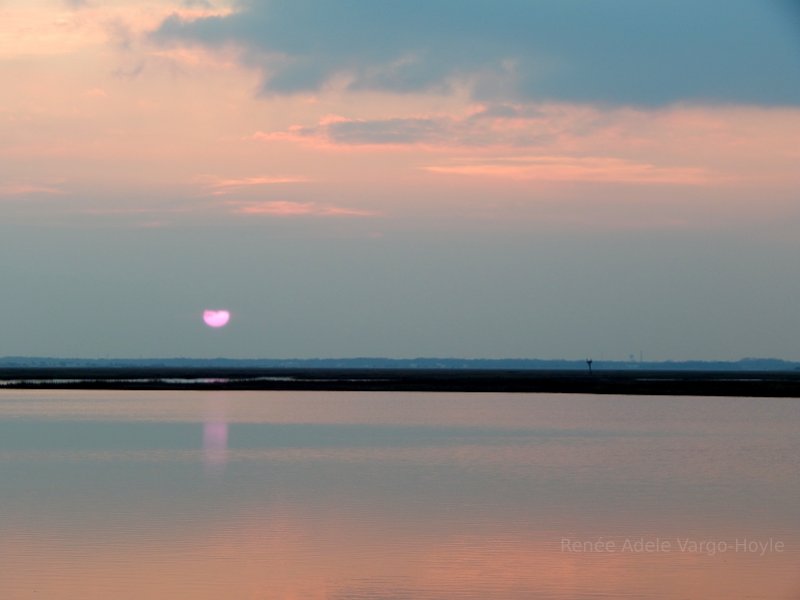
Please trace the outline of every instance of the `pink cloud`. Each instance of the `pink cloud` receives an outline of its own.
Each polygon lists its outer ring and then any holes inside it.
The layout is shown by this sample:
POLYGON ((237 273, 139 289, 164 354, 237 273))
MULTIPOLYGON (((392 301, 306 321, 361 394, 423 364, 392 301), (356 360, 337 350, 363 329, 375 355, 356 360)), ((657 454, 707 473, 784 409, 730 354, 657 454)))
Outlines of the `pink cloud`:
POLYGON ((592 107, 565 105, 527 106, 505 105, 498 107, 472 105, 455 114, 443 113, 423 113, 367 119, 327 115, 311 126, 293 125, 283 130, 270 132, 259 131, 246 138, 257 141, 286 141, 321 146, 363 148, 371 151, 377 148, 428 148, 432 149, 514 147, 539 147, 551 144, 566 133, 586 134, 589 128, 597 129, 607 118, 592 107))
POLYGON ((243 202, 231 202, 235 213, 246 215, 263 215, 289 217, 296 216, 354 217, 365 217, 378 215, 373 211, 312 202, 281 201, 243 202))
POLYGON ((249 140, 292 143, 321 150, 372 155, 378 152, 416 157, 411 168, 422 168, 430 172, 524 180, 611 182, 647 184, 675 184, 701 186, 740 184, 790 186, 800 182, 796 139, 800 131, 800 111, 793 109, 769 109, 749 107, 675 106, 655 109, 605 108, 588 105, 552 104, 465 106, 460 113, 420 113, 362 119, 326 116, 311 126, 295 125, 279 131, 254 133, 249 140), (447 157, 444 162, 431 164, 429 155, 447 157))
POLYGON ((293 125, 282 131, 267 132, 263 131, 257 131, 251 135, 247 136, 246 140, 271 142, 272 141, 305 142, 320 144, 326 144, 328 143, 321 131, 317 128, 310 128, 298 125, 293 125))
POLYGON ((443 174, 501 178, 508 179, 558 181, 577 181, 603 183, 675 184, 680 185, 704 185, 720 182, 721 178, 702 168, 657 166, 653 164, 608 157, 530 156, 523 156, 486 161, 476 161, 463 164, 439 165, 423 167, 426 171, 443 174))
POLYGON ((282 184, 301 183, 309 181, 307 178, 301 177, 275 176, 256 176, 258 177, 218 179, 210 184, 213 195, 225 195, 243 188, 248 188, 282 184))
POLYGON ((52 186, 35 184, 17 183, 0 186, 0 196, 5 197, 10 197, 34 195, 62 195, 67 193, 63 190, 52 186))
POLYGON ((109 97, 107 93, 104 89, 95 87, 87 90, 84 92, 84 96, 88 98, 104 98, 109 97))
POLYGON ((86 2, 79 11, 71 9, 66 2, 32 2, 19 0, 3 3, 3 34, 0 38, 0 56, 32 56, 65 55, 78 52, 87 47, 98 47, 114 40, 114 29, 125 28, 131 38, 150 32, 173 13, 188 19, 201 17, 222 16, 232 13, 231 7, 215 8, 209 5, 189 7, 178 1, 166 1, 145 0, 136 3, 124 2, 86 2))

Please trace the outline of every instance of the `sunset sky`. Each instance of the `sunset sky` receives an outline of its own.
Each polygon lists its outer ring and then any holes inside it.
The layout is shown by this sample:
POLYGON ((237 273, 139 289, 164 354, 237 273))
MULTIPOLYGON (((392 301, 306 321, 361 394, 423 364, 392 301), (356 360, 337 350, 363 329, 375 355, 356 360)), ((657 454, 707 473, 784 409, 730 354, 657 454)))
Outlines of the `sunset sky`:
POLYGON ((636 359, 736 359, 747 356, 800 360, 800 6, 796 0, 171 0, 0 0, 0 355, 87 357, 283 357, 416 356, 636 359), (228 326, 212 330, 202 322, 204 309, 230 310, 228 326))

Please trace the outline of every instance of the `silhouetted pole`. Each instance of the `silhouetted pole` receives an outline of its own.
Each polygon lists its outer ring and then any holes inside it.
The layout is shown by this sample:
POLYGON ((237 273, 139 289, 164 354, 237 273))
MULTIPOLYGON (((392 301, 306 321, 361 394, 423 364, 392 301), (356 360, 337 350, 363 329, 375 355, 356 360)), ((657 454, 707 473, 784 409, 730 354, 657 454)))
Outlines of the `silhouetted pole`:
POLYGON ((592 366, 593 360, 591 359, 587 359, 586 361, 590 376, 592 373, 592 366))

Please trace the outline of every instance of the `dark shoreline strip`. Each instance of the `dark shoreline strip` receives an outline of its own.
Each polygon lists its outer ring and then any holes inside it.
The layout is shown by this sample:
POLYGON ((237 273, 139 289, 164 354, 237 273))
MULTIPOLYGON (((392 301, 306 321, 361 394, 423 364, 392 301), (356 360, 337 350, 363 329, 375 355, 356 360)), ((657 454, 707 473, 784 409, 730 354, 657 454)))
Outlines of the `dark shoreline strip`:
POLYGON ((83 368, 15 368, 0 370, 0 389, 107 389, 130 390, 287 390, 463 392, 558 393, 725 396, 782 397, 800 397, 800 372, 682 371, 596 371, 592 374, 576 371, 405 369, 275 369, 115 368, 93 369, 83 368))

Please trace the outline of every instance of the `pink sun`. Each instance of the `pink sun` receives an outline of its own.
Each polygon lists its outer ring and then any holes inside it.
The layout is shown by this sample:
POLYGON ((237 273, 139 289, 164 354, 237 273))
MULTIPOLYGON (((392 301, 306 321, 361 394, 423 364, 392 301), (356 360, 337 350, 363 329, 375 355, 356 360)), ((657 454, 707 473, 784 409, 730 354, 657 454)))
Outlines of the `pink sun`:
POLYGON ((206 325, 213 328, 220 328, 225 326, 230 321, 230 312, 226 310, 205 310, 203 314, 203 319, 206 325))

